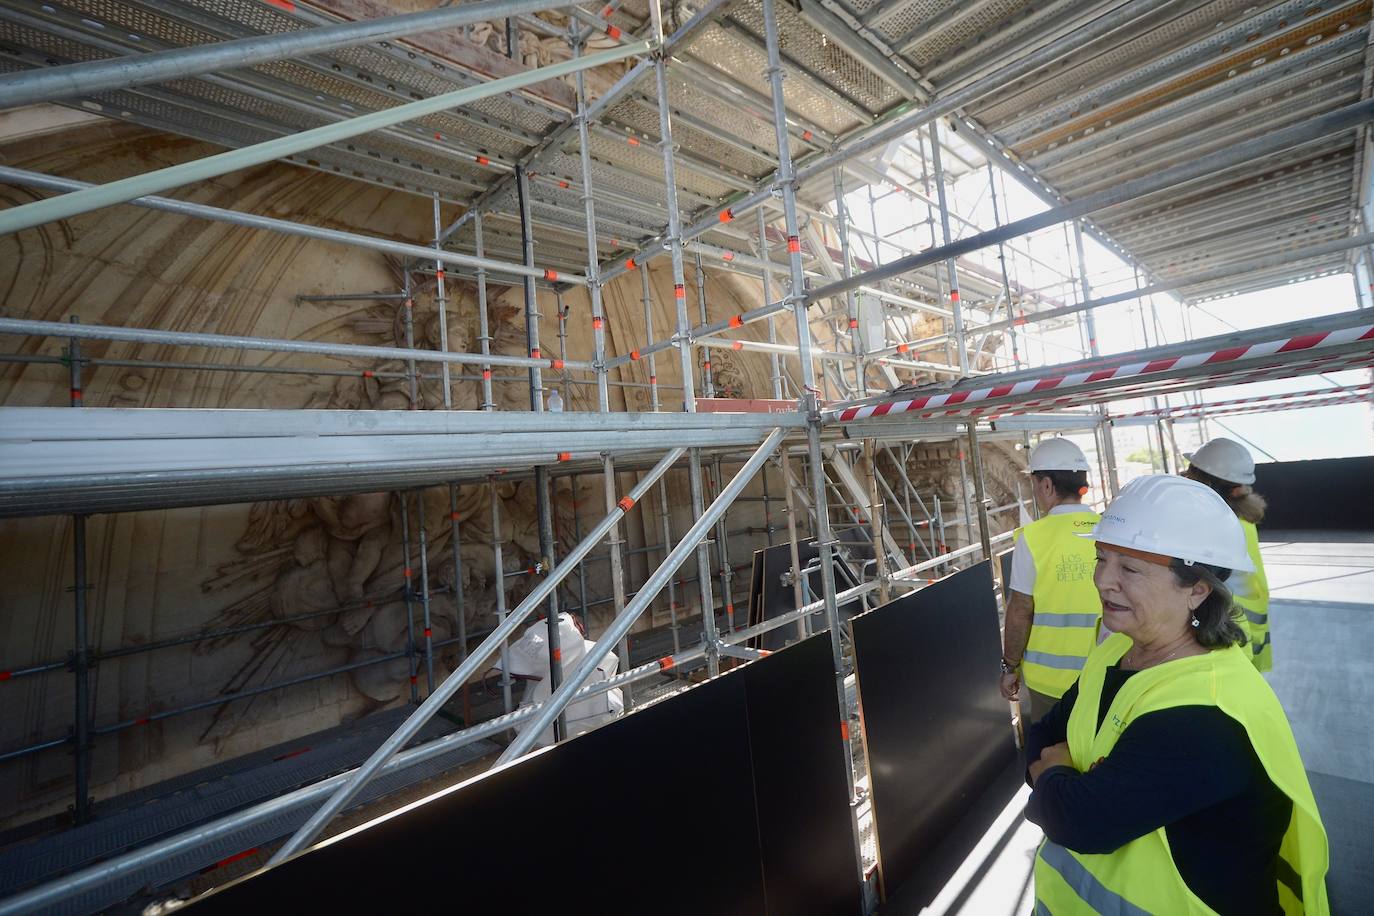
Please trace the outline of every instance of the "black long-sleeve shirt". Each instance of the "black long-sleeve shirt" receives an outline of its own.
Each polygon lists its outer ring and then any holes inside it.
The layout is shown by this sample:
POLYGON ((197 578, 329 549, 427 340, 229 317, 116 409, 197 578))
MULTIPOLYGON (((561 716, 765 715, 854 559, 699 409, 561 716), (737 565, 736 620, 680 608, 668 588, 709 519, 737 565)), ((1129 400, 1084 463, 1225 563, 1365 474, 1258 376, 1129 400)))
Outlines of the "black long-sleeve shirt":
MULTIPOLYGON (((1042 827, 1049 839, 1078 853, 1107 854, 1163 825, 1175 864, 1188 887, 1218 913, 1268 914, 1280 912, 1275 881, 1279 847, 1291 817, 1291 801, 1270 781, 1242 726, 1215 706, 1184 706, 1144 714, 1130 723, 1107 757, 1085 774, 1061 765, 1043 771, 1027 804, 1026 818, 1042 827)), ((1046 716, 1027 730, 1027 761, 1037 760, 1044 748, 1066 740, 1068 718, 1079 696, 1075 684, 1046 716)), ((1119 689, 1134 672, 1109 667, 1097 715, 1099 728, 1119 689)))

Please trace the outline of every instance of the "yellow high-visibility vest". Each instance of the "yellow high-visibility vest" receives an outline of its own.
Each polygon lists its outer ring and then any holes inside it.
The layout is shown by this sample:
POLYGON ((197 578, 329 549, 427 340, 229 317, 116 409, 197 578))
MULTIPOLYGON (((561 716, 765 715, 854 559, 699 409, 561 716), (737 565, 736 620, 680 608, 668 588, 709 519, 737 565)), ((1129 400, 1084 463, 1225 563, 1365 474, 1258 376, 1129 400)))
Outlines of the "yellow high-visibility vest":
MULTIPOLYGON (((1277 697, 1250 663, 1246 649, 1236 646, 1170 662, 1135 673, 1120 689, 1098 729, 1098 714, 1106 670, 1134 645, 1128 637, 1115 633, 1094 650, 1083 670, 1067 730, 1071 758, 1079 771, 1110 754, 1121 733, 1138 717, 1159 710, 1190 705, 1214 705, 1243 726, 1269 778, 1293 803, 1293 815, 1281 845, 1277 868, 1279 901, 1285 913, 1330 914, 1325 885, 1328 857, 1327 839, 1292 732, 1277 697)), ((1034 869, 1038 913, 1047 912, 1060 916, 1096 913, 1142 914, 1213 913, 1186 885, 1174 864, 1163 826, 1107 854, 1080 854, 1046 839, 1038 851, 1034 869)), ((1256 874, 1262 874, 1269 863, 1257 863, 1256 874)))
POLYGON ((1096 643, 1102 612, 1100 598, 1092 579, 1095 560, 1095 542, 1078 535, 1090 533, 1100 520, 1099 514, 1089 511, 1048 514, 1021 529, 1017 535, 1024 538, 1034 560, 1036 576, 1032 597, 1034 601, 1034 620, 1024 655, 1023 678, 1032 691, 1059 698, 1076 680, 1087 656, 1096 643))
POLYGON ((1236 596, 1236 604, 1241 607, 1244 617, 1243 624, 1251 640, 1247 649, 1256 668, 1260 671, 1272 670, 1272 651, 1269 628, 1269 590, 1262 562, 1256 525, 1242 519, 1240 523, 1245 535, 1247 551, 1255 567, 1255 572, 1234 574, 1247 577, 1248 597, 1236 596))

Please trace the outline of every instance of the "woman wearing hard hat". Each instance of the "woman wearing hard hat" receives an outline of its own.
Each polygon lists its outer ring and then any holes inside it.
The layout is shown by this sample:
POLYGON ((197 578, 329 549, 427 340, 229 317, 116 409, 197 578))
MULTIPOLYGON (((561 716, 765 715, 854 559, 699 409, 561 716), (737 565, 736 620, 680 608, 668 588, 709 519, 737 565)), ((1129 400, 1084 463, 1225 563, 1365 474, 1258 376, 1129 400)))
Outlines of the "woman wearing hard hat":
POLYGON ((1328 843, 1293 735, 1278 699, 1248 659, 1245 638, 1225 583, 1233 572, 1251 571, 1243 532, 1227 504, 1210 487, 1181 477, 1154 475, 1133 480, 1106 509, 1096 530, 1095 580, 1109 637, 1091 652, 1078 682, 1027 735, 1028 777, 1034 787, 1025 815, 1046 831, 1035 861, 1036 913, 1330 913, 1325 889, 1328 843))
POLYGON ((1054 437, 1038 444, 1030 453, 1028 473, 1032 476, 1034 499, 1043 516, 1017 532, 1008 584, 1000 691, 1005 699, 1015 700, 1023 685, 1029 694, 1030 722, 1042 717, 1077 680, 1084 661, 1096 642, 1102 607, 1092 583, 1093 549, 1081 536, 1098 523, 1099 515, 1081 501, 1087 490, 1088 460, 1074 442, 1054 437))
POLYGON ((1191 463, 1184 475, 1209 486, 1224 499, 1238 518, 1245 536, 1248 555, 1255 571, 1239 577, 1231 585, 1235 600, 1244 612, 1244 624, 1249 634, 1251 657, 1257 669, 1264 672, 1272 669, 1272 650, 1269 625, 1269 591, 1258 541, 1257 524, 1262 520, 1266 507, 1265 499, 1250 488, 1256 478, 1253 457, 1241 444, 1220 436, 1203 445, 1197 452, 1185 455, 1191 463))

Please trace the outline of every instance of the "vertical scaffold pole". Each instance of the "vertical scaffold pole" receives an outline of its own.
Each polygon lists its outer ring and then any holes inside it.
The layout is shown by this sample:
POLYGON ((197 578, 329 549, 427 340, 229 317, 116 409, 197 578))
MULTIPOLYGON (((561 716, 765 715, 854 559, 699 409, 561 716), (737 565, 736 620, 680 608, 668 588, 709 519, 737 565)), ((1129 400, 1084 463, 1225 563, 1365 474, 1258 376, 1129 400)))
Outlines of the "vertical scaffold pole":
MULTIPOLYGON (((498 626, 505 620, 507 612, 503 562, 501 502, 496 481, 493 477, 489 485, 496 606, 496 615, 498 626)), ((502 692, 503 711, 509 713, 513 710, 512 693, 512 681, 510 670, 509 641, 503 641, 500 650, 500 665, 501 669, 500 684, 502 692)))
MULTIPOLYGON (((433 692, 433 648, 431 614, 431 599, 428 572, 428 548, 423 491, 416 490, 416 516, 420 554, 420 583, 427 692, 433 692)), ((408 350, 414 350, 414 298, 409 264, 403 264, 405 297, 403 301, 405 342, 408 350)), ((410 359, 408 366, 410 397, 409 410, 419 409, 419 392, 415 362, 410 359)), ((407 543, 406 552, 406 574, 408 582, 413 582, 413 568, 410 564, 410 551, 407 543)), ((412 700, 418 700, 417 688, 412 689, 412 700)), ((403 506, 409 497, 403 495, 403 506)), ((408 541, 408 519, 405 533, 408 541)), ((411 671, 413 680, 416 672, 411 671)))
MULTIPOLYGON (((1021 366, 1021 359, 1016 329, 1012 289, 1010 275, 1008 270, 1005 245, 999 240, 997 250, 1003 294, 1006 301, 1007 320, 1010 324, 1007 330, 1011 345, 1014 369, 1019 370, 1021 366)), ((1001 218, 997 188, 997 175, 991 161, 987 161, 987 170, 991 203, 995 228, 1001 226, 1001 218)), ((1023 448, 1028 456, 1031 444, 1029 431, 1023 431, 1021 438, 1023 448)), ((1032 512, 1038 511, 1032 504, 1032 512)))
MULTIPOLYGON (((1097 410, 1101 418, 1099 425, 1104 462, 1106 466, 1109 497, 1115 497, 1119 491, 1118 475, 1112 427, 1107 419, 1107 410, 1105 405, 1098 405, 1097 410)), ((1073 224, 1081 292, 1084 302, 1090 301, 1092 297, 1086 262, 1081 220, 1074 220, 1073 224)), ((1089 342, 1090 355, 1095 358, 1101 354, 1097 337, 1094 310, 1089 309, 1082 313, 1085 319, 1089 342)))
POLYGON ((868 514, 875 559, 875 576, 879 583, 879 601, 885 605, 890 599, 886 544, 882 534, 885 521, 878 491, 879 474, 877 464, 875 444, 873 439, 864 439, 862 444, 865 468, 867 475, 868 514))
MULTIPOLYGON (((400 501, 403 549, 403 581, 407 620, 407 650, 411 699, 412 703, 419 703, 417 646, 414 631, 414 604, 415 596, 410 533, 409 491, 397 491, 396 496, 400 501)), ((409 265, 403 263, 403 328, 407 349, 413 349, 413 307, 411 275, 409 265)), ((415 360, 408 360, 406 373, 409 393, 408 408, 414 410, 418 409, 419 393, 415 360)))
MULTIPOLYGON (((990 534, 980 445, 975 420, 970 420, 967 425, 968 448, 972 469, 980 539, 984 558, 991 558, 990 534)), ((956 263, 954 258, 947 258, 946 264, 956 352, 961 377, 968 378, 970 368, 956 263)), ((943 172, 938 119, 930 124, 931 162, 936 188, 942 235, 945 246, 953 241, 943 172)), ((967 497, 967 486, 963 485, 965 524, 972 527, 967 497)), ((962 459, 960 463, 961 478, 965 477, 962 459)))
MULTIPOLYGON (((1163 473, 1169 473, 1169 464, 1164 439, 1162 421, 1157 419, 1152 427, 1158 438, 1158 448, 1160 455, 1160 468, 1163 473)), ((1136 307, 1139 314, 1142 333, 1142 345, 1147 348, 1151 346, 1149 330, 1149 324, 1146 319, 1143 298, 1136 297, 1136 307)), ((1147 444, 1151 453, 1152 471, 1153 469, 1154 441, 1150 436, 1150 428, 1147 427, 1146 434, 1147 444)), ((1140 288, 1140 277, 1138 267, 1133 264, 1133 277, 1136 289, 1140 288)), ((1158 397, 1151 397, 1151 405, 1156 411, 1160 409, 1160 402, 1158 397)))
MULTIPOLYGON (((549 480, 547 466, 535 466, 535 488, 540 540, 541 566, 547 564, 551 569, 554 553, 552 538, 552 520, 549 503, 549 480)), ((518 164, 516 170, 523 258, 525 266, 533 267, 535 262, 529 174, 523 164, 518 164)), ((557 590, 549 594, 547 614, 547 643, 551 690, 556 690, 562 681, 560 634, 557 590)), ((538 310, 537 291, 533 276, 525 276, 524 282, 525 316, 528 355, 535 359, 541 358, 540 343, 540 314, 538 310)), ((538 413, 545 409, 541 367, 532 364, 529 370, 529 396, 531 411, 538 413)), ((560 715, 554 725, 555 740, 561 740, 566 734, 566 718, 560 715)))
MULTIPOLYGON (((74 714, 74 824, 81 825, 89 821, 89 777, 91 744, 90 725, 88 619, 87 592, 89 588, 87 577, 86 515, 72 515, 73 547, 73 595, 74 629, 72 667, 75 683, 74 714)), ((68 347, 70 370, 70 407, 82 407, 84 402, 83 367, 79 338, 71 338, 68 347)), ((70 316, 71 323, 78 323, 77 316, 70 316)))
MULTIPOLYGON (((582 622, 584 631, 590 632, 588 591, 587 587, 586 562, 578 564, 577 570, 578 578, 579 612, 582 622)), ((579 490, 578 482, 579 476, 573 473, 569 478, 573 501, 573 515, 574 537, 580 543, 582 539, 582 529, 580 521, 580 503, 577 498, 579 490)))
MULTIPOLYGON (((681 220, 678 206, 670 103, 664 54, 660 46, 653 52, 657 101, 660 121, 660 146, 664 165, 665 197, 668 214, 667 242, 671 255, 677 328, 673 339, 678 350, 685 412, 695 412, 694 361, 690 331, 691 326, 687 311, 681 220)), ((706 644, 708 674, 713 677, 719 673, 719 653, 711 581, 709 549, 704 539, 696 547, 697 577, 701 606, 704 639, 706 644)), ((700 448, 689 449, 689 480, 693 518, 700 518, 705 510, 701 481, 700 448)), ((649 3, 654 36, 662 36, 661 11, 657 2, 649 3)))
MULTIPOLYGON (((660 527, 663 546, 662 552, 665 560, 671 549, 672 542, 671 520, 665 475, 656 485, 659 505, 660 527)), ((640 269, 643 309, 646 331, 646 340, 651 341, 655 339, 652 302, 648 265, 643 265, 640 269)), ((677 617, 678 604, 677 577, 670 577, 668 583, 668 598, 670 627, 675 655, 681 651, 679 625, 677 617)), ((647 355, 650 387, 651 411, 658 412, 662 409, 657 377, 656 355, 652 352, 647 355)))
MULTIPOLYGON (((599 259, 593 194, 585 72, 579 69, 575 76, 577 126, 588 254, 587 286, 591 302, 594 349, 593 361, 597 380, 598 412, 605 413, 610 411, 608 389, 603 304, 598 265, 599 259)), ((619 618, 625 607, 626 597, 623 566, 621 528, 617 521, 608 534, 613 605, 615 618, 619 618)), ((601 453, 605 511, 609 515, 615 512, 617 505, 617 490, 614 463, 609 453, 601 453)), ((574 57, 581 56, 584 41, 574 21, 570 26, 574 57)), ((629 667, 628 633, 619 643, 620 663, 629 667)), ((623 692, 627 709, 633 706, 632 691, 628 686, 623 692)))
MULTIPOLYGON (((790 571, 794 596, 794 607, 801 607, 804 603, 797 530, 795 499, 791 483, 791 474, 788 451, 785 446, 780 452, 778 463, 781 472, 789 543, 790 571)), ((771 285, 772 267, 764 208, 760 207, 757 211, 758 253, 765 265, 762 275, 762 289, 764 303, 773 302, 771 285)), ((774 398, 780 400, 784 398, 782 367, 780 354, 770 353, 771 378, 774 398)), ((796 621, 797 638, 804 638, 808 635, 810 616, 796 621)), ((770 343, 777 344, 777 334, 774 320, 771 315, 767 318, 768 339, 770 343)))
MULTIPOLYGON (((479 334, 479 344, 482 355, 489 356, 492 339, 490 333, 487 295, 487 271, 479 267, 476 272, 478 300, 479 334)), ((490 365, 484 364, 481 368, 482 411, 491 411, 495 409, 490 365)), ((480 258, 484 257, 484 246, 482 217, 480 212, 475 214, 473 222, 476 255, 480 258)))
MULTIPOLYGON (((731 582, 732 576, 728 555, 726 516, 723 514, 717 524, 715 530, 716 554, 727 629, 732 632, 736 629, 734 618, 733 594, 731 582)), ((695 274, 697 289, 699 323, 708 324, 709 317, 706 293, 706 276, 699 248, 695 253, 695 274)), ((712 364, 709 350, 704 353, 702 382, 703 396, 710 399, 716 396, 712 364)), ((713 457, 707 469, 709 487, 712 496, 719 493, 723 478, 719 457, 713 457)))
POLYGON ((412 703, 419 703, 416 649, 414 630, 414 594, 411 562, 412 558, 409 517, 409 491, 396 491, 395 496, 399 501, 403 551, 402 567, 403 579, 403 597, 406 609, 407 633, 407 654, 411 699, 412 703))
MULTIPOLYGON (((460 663, 467 655, 466 619, 461 548, 461 519, 458 509, 457 486, 451 482, 448 486, 450 531, 450 543, 453 561, 453 596, 455 611, 455 627, 460 663)), ((436 303, 440 327, 440 346, 445 353, 449 351, 447 316, 446 276, 443 261, 436 259, 436 303)), ((441 249, 442 220, 440 195, 436 192, 433 197, 434 248, 441 249)), ((443 406, 447 410, 452 409, 452 387, 448 363, 442 363, 443 406)), ((464 687, 465 710, 467 693, 464 687)))
MULTIPOLYGON (((860 331, 857 298, 853 289, 845 292, 846 310, 849 334, 854 355, 855 398, 866 398, 865 357, 863 343, 860 331)), ((852 273, 848 219, 848 210, 844 196, 842 170, 837 166, 834 171, 834 187, 837 228, 842 262, 841 277, 848 280, 852 273)))
MULTIPOLYGON (((762 274, 762 285, 763 301, 770 304, 773 300, 771 288, 772 272, 772 264, 769 248, 764 208, 760 207, 756 211, 758 239, 758 255, 765 265, 762 274)), ((780 354, 771 351, 769 355, 773 398, 780 400, 784 398, 782 367, 780 354)), ((768 343, 774 344, 778 343, 774 317, 770 314, 766 320, 768 343)))
POLYGON ((829 523, 825 468, 822 460, 820 436, 820 407, 812 359, 809 322, 807 313, 796 201, 796 183, 786 119, 786 106, 774 0, 763 0, 762 7, 776 144, 778 153, 778 184, 782 194, 789 261, 789 286, 786 299, 792 307, 798 336, 799 362, 803 389, 802 404, 809 418, 807 437, 816 537, 819 554, 823 604, 829 633, 840 717, 840 731, 850 798, 851 835, 860 886, 864 883, 862 842, 854 803, 856 778, 849 726, 849 703, 846 687, 841 628, 836 597, 833 538, 829 523))

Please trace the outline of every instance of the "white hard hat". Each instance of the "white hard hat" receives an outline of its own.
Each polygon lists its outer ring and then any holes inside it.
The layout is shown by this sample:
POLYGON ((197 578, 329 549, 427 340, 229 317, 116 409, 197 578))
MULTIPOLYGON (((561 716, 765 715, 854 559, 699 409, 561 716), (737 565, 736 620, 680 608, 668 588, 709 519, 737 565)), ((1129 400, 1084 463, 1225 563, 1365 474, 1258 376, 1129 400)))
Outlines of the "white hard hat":
POLYGON ((1077 445, 1067 439, 1055 437, 1042 441, 1032 450, 1029 456, 1028 472, 1032 472, 1059 470, 1088 472, 1090 468, 1084 453, 1077 445))
POLYGON ((1178 476, 1158 474, 1138 478, 1128 483, 1105 509, 1091 536, 1101 543, 1177 558, 1190 564, 1195 562, 1249 573, 1255 569, 1248 553, 1243 531, 1233 511, 1217 493, 1205 484, 1178 476))
POLYGON ((1245 485, 1251 484, 1255 481, 1254 462, 1253 458, 1244 446, 1228 438, 1220 437, 1207 442, 1196 453, 1184 453, 1191 464, 1214 477, 1226 482, 1245 485))

